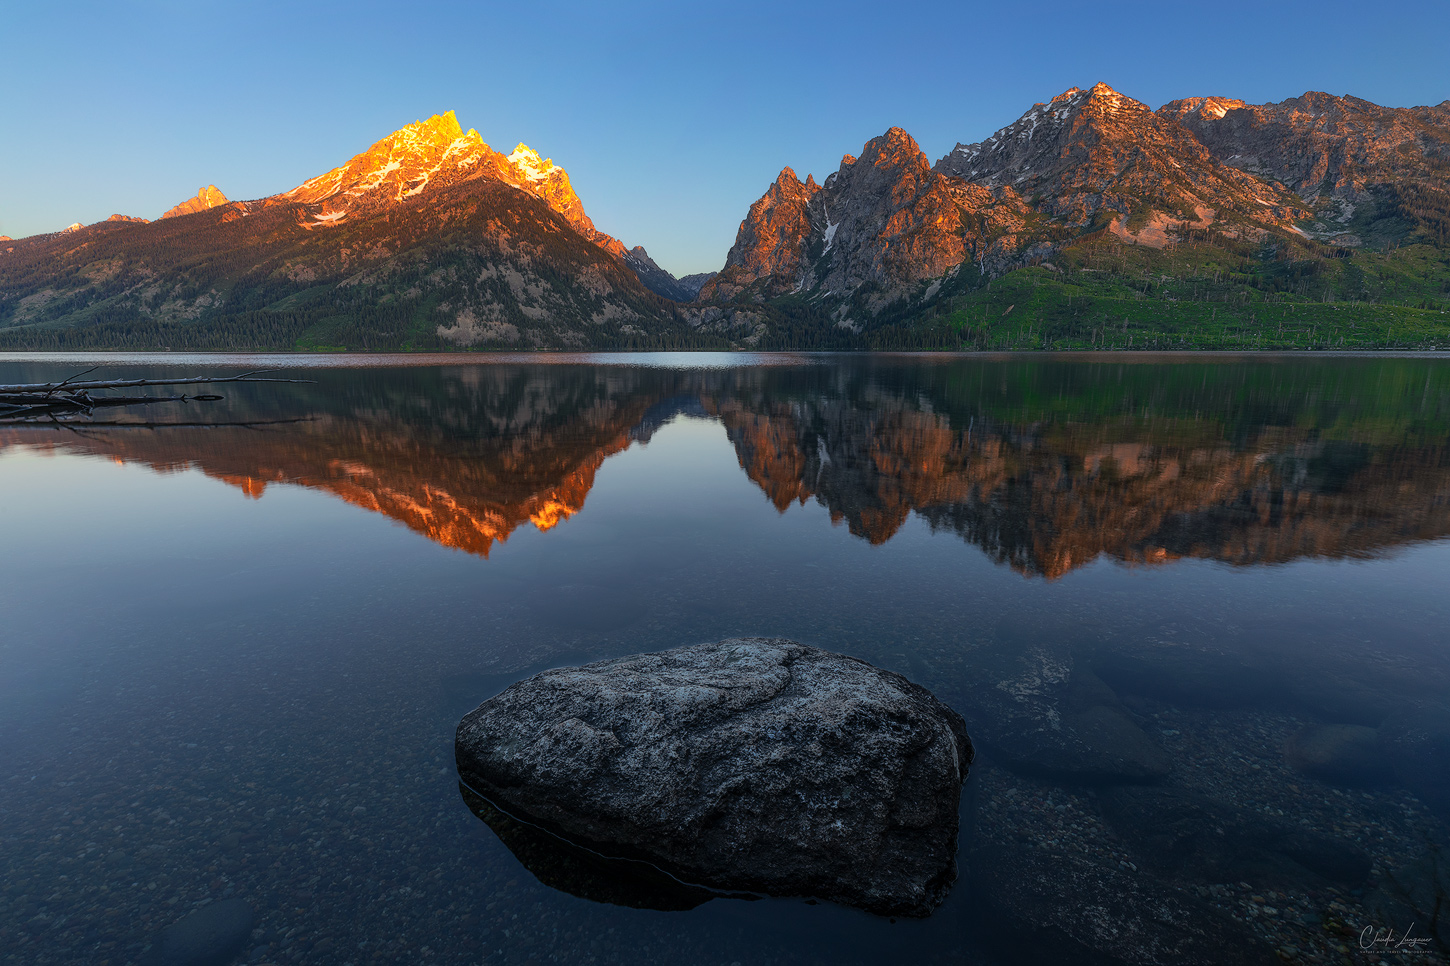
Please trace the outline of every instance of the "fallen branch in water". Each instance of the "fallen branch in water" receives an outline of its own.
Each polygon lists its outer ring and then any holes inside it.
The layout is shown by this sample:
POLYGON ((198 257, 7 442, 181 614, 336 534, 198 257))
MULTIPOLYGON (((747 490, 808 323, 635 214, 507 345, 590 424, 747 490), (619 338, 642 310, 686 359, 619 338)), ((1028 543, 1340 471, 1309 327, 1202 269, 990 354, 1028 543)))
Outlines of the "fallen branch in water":
POLYGON ((96 408, 139 406, 166 402, 217 401, 225 397, 216 394, 139 396, 91 395, 92 390, 150 387, 166 387, 234 382, 312 383, 308 380, 268 377, 260 374, 278 370, 255 370, 233 376, 180 378, 167 380, 137 379, 74 381, 97 368, 93 367, 59 382, 45 383, 0 385, 0 423, 29 422, 48 419, 53 421, 91 415, 96 408))
POLYGON ((114 421, 88 421, 84 422, 60 421, 40 421, 28 424, 27 429, 46 429, 69 432, 84 436, 86 431, 96 428, 154 430, 176 428, 232 428, 255 429, 277 425, 314 421, 316 416, 283 419, 209 422, 194 421, 138 422, 114 421))
POLYGON ((233 376, 211 377, 193 377, 165 380, 137 379, 127 380, 100 380, 81 383, 70 381, 95 369, 94 367, 56 383, 49 383, 0 385, 0 395, 16 393, 38 393, 47 395, 59 392, 68 393, 94 389, 153 387, 233 382, 256 382, 312 384, 313 380, 261 377, 260 373, 280 371, 276 369, 255 370, 233 376))

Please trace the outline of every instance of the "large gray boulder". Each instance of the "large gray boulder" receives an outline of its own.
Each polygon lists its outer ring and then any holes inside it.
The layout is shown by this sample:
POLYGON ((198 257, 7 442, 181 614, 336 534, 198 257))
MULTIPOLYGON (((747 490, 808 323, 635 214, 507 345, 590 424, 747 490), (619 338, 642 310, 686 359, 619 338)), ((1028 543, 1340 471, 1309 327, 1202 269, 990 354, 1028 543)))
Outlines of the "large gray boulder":
POLYGON ((890 915, 927 915, 942 901, 956 876, 958 801, 973 751, 961 717, 917 684, 856 659, 781 639, 742 638, 544 672, 512 686, 464 717, 456 733, 456 757, 463 781, 505 811, 583 846, 613 857, 644 859, 685 881, 716 889, 826 898, 890 915))

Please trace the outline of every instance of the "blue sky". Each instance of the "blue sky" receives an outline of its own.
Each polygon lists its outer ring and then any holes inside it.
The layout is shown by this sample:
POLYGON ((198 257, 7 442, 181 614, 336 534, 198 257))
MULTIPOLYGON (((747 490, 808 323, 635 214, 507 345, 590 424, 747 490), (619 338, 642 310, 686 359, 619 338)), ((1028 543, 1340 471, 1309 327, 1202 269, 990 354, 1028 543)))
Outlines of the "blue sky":
POLYGON ((1418 3, 828 3, 352 3, 119 0, 76 2, 6 0, 0 34, 0 233, 18 237, 121 213, 152 217, 211 182, 235 200, 281 192, 336 165, 407 122, 448 110, 504 152, 523 140, 567 169, 595 224, 679 274, 719 268, 747 209, 785 164, 821 178, 889 125, 902 126, 934 160, 960 141, 977 141, 1063 89, 1103 82, 1154 107, 1176 97, 1217 94, 1261 103, 1322 89, 1401 107, 1450 99, 1450 3, 1418 3))

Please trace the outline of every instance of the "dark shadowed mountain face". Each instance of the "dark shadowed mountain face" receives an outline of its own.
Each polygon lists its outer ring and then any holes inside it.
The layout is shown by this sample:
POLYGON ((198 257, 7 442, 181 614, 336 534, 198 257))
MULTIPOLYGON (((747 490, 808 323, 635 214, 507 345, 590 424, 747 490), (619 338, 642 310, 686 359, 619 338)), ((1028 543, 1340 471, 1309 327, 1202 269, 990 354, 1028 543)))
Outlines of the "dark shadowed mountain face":
POLYGON ((1054 578, 1101 558, 1151 565, 1198 557, 1239 565, 1287 562, 1302 557, 1363 557, 1450 534, 1450 386, 1444 368, 1429 361, 1335 364, 1132 364, 957 362, 951 367, 901 364, 782 367, 725 372, 528 365, 322 373, 320 388, 289 387, 281 396, 239 386, 232 412, 253 419, 310 414, 315 419, 266 429, 174 429, 159 433, 109 432, 75 440, 48 430, 10 429, 0 444, 41 443, 159 467, 193 465, 257 498, 273 485, 301 485, 389 516, 439 543, 483 555, 526 523, 545 531, 582 511, 600 465, 682 413, 721 422, 745 475, 780 510, 814 501, 870 544, 886 544, 915 515, 980 547, 989 557, 1026 575, 1054 578))
POLYGON ((699 293, 701 287, 714 273, 690 275, 678 279, 655 263, 643 247, 637 246, 624 254, 624 260, 649 290, 660 296, 679 302, 691 302, 699 293))

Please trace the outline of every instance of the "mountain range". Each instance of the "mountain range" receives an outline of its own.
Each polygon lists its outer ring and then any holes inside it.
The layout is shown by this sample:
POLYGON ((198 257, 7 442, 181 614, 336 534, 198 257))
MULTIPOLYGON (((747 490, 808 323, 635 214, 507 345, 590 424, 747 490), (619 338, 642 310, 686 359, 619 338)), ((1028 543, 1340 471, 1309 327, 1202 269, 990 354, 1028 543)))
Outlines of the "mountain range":
POLYGON ((1263 106, 1221 97, 1178 99, 1155 109, 1102 85, 1063 92, 980 142, 960 144, 935 162, 899 127, 871 140, 820 182, 786 168, 746 214, 720 272, 675 279, 648 256, 595 227, 563 169, 524 144, 503 155, 448 113, 407 125, 334 169, 276 196, 235 202, 210 185, 153 221, 124 216, 33 238, 0 240, 0 347, 236 348, 995 347, 1216 347, 1430 345, 1450 343, 1450 100, 1432 107, 1390 108, 1318 92, 1263 106))

